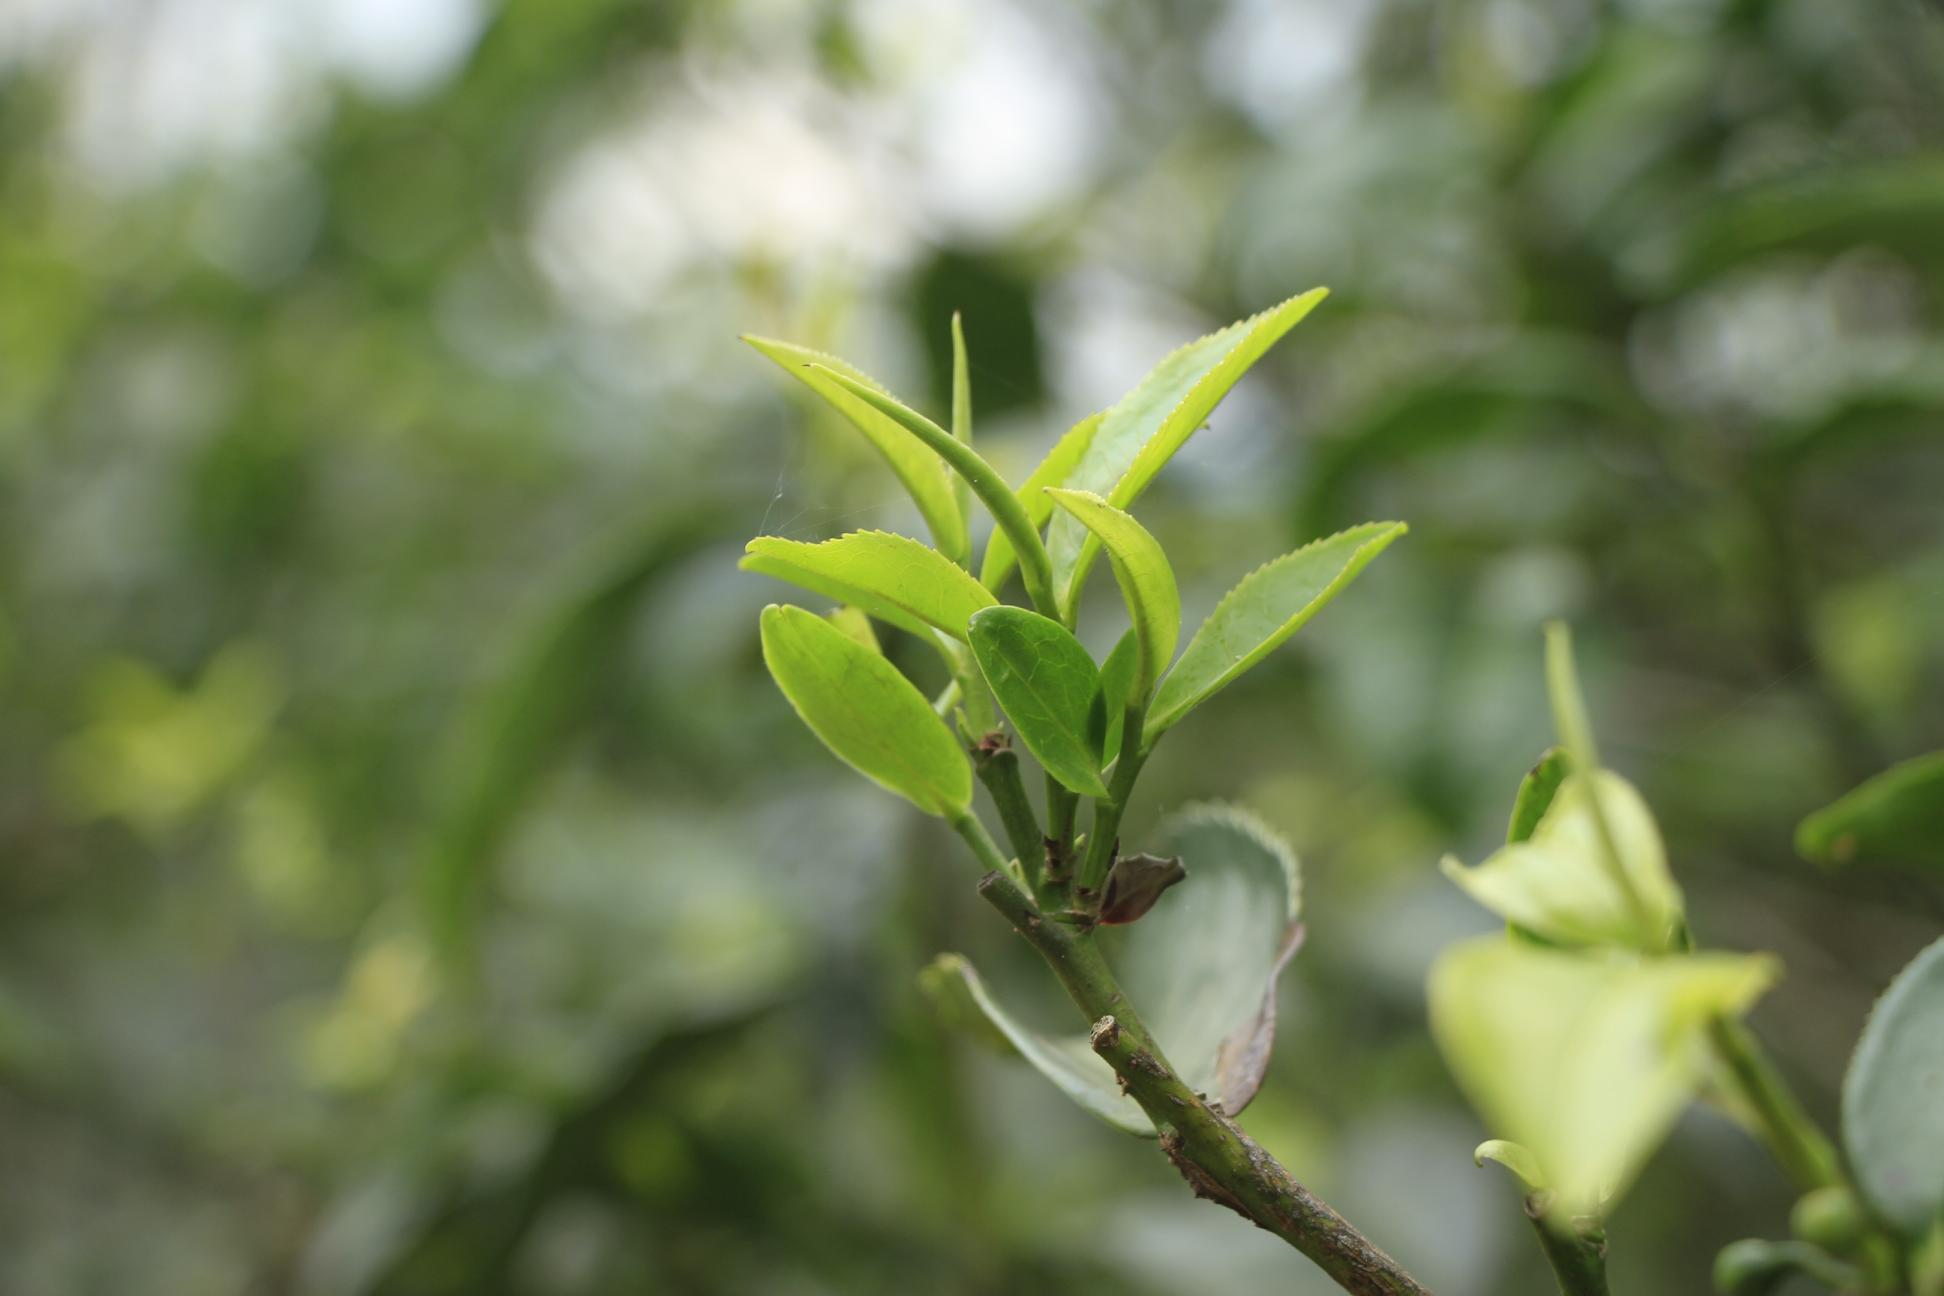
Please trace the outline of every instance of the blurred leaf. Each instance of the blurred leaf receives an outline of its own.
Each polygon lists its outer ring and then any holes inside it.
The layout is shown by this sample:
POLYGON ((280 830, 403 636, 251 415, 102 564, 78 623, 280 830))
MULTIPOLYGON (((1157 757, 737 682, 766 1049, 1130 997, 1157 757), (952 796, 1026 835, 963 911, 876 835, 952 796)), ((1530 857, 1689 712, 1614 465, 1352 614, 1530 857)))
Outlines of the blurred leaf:
POLYGON ((1145 701, 1151 694, 1160 673, 1173 658, 1180 630, 1180 599, 1173 571, 1159 543, 1131 516, 1090 492, 1050 488, 1047 493, 1085 528, 1103 540, 1131 617, 1138 653, 1132 697, 1145 701))
POLYGON ((761 632, 764 659, 778 685, 803 720, 834 753, 875 782, 906 797, 927 813, 950 818, 964 814, 972 797, 972 776, 968 758, 922 694, 882 656, 863 647, 826 621, 802 608, 772 605, 762 611, 761 632))
MULTIPOLYGON (((1098 412, 1075 424, 1055 445, 1016 492, 1029 519, 1035 527, 1044 527, 1053 510, 1053 503, 1044 488, 1062 486, 1096 434, 1105 416, 1098 412)), ((990 537, 980 570, 980 581, 996 594, 1017 565, 1017 556, 1003 531, 995 531, 990 537)))
POLYGON ((440 764, 440 810, 417 866, 421 892, 438 951, 450 959, 468 948, 482 886, 497 847, 524 806, 531 788, 557 755, 562 742, 593 704, 605 679, 604 665, 617 649, 648 585, 675 561, 714 539, 706 511, 661 518, 598 553, 574 589, 508 642, 508 665, 488 682, 449 730, 440 764))
POLYGON ((1599 1215, 1620 1195, 1694 1093, 1709 1065, 1705 1029, 1714 1016, 1742 1013, 1777 977, 1773 960, 1761 956, 1694 955, 1671 959, 1551 951, 1493 936, 1463 942, 1442 952, 1429 975, 1431 1029, 1450 1069, 1490 1130, 1527 1148, 1549 1187, 1548 1210, 1557 1219, 1599 1215))
POLYGON ((1131 627, 1114 646, 1100 667, 1100 691, 1090 717, 1090 731, 1099 733, 1103 761, 1113 759, 1120 750, 1128 704, 1133 695, 1139 663, 1139 641, 1131 627))
POLYGON ((1544 1173, 1530 1151, 1518 1143, 1501 1139, 1492 1139, 1477 1145, 1473 1154, 1475 1164, 1482 1167, 1488 1160, 1502 1166, 1520 1180, 1528 1196, 1543 1193, 1547 1186, 1544 1173))
POLYGON ((1529 840, 1534 834, 1567 775, 1568 763, 1564 751, 1556 747, 1549 749, 1521 781, 1508 827, 1507 845, 1515 845, 1529 840))
POLYGON ((1614 946, 1651 952, 1664 950, 1682 914, 1682 897, 1668 869, 1663 844, 1654 817, 1635 788, 1617 775, 1602 769, 1592 782, 1577 773, 1564 779, 1528 839, 1507 845, 1473 869, 1448 856, 1440 863, 1443 873, 1485 908, 1549 941, 1564 945, 1614 946), (1602 858, 1603 847, 1593 813, 1591 789, 1595 786, 1626 877, 1648 912, 1643 923, 1602 858))
MULTIPOLYGON (((1112 929, 1108 952, 1128 997, 1185 1083, 1215 1100, 1232 1116, 1244 1109, 1260 1087, 1274 1042, 1277 978, 1300 944, 1300 880, 1293 853, 1254 817, 1229 806, 1196 806, 1184 810, 1163 826, 1161 849, 1181 859, 1189 878, 1138 923, 1112 929)), ((953 964, 982 1011, 1036 1068, 1078 1104, 1117 1127, 1151 1137, 1155 1131, 1137 1104, 1123 1093, 1110 1067, 1093 1053, 1085 1034, 1047 1036, 1028 1028, 992 999, 968 963, 953 964)))
POLYGON ((1845 865, 1857 860, 1884 860, 1944 868, 1944 751, 1906 760, 1873 777, 1827 807, 1805 818, 1796 830, 1796 849, 1806 858, 1827 865, 1845 865))
POLYGON ((963 642, 971 615, 996 603, 992 595, 963 569, 936 550, 910 538, 882 531, 859 531, 815 544, 762 535, 748 542, 742 568, 776 577, 863 609, 928 641, 931 637, 924 627, 929 625, 963 642))
POLYGON ((955 953, 942 953, 920 971, 918 978, 920 989, 930 1003, 935 1014, 948 1028, 963 1032, 994 1052, 1014 1057, 1018 1052, 1010 1038, 995 1024, 995 1011, 986 1006, 987 997, 976 973, 964 957, 955 953))
POLYGON ((889 417, 815 367, 820 366, 888 396, 888 391, 860 370, 835 356, 786 342, 746 335, 743 340, 772 360, 844 415, 886 459, 916 504, 940 550, 949 555, 963 555, 969 548, 967 520, 958 507, 952 475, 932 450, 914 440, 889 417))
POLYGON ((1024 743, 1047 772, 1071 790, 1090 797, 1106 797, 1107 789, 1100 776, 1101 752, 1089 738, 1090 712, 1100 691, 1100 673, 1091 658, 1071 633, 1058 623, 1021 607, 986 608, 971 619, 971 645, 987 683, 1024 743))
POLYGON ((1925 948, 1895 978, 1873 1010, 1858 1043, 1845 1080, 1842 1097, 1842 1138, 1859 1188, 1886 1219, 1911 1238, 1920 1236, 1944 1214, 1944 939, 1925 948))
POLYGON ((1146 728, 1147 743, 1282 644, 1353 580, 1372 559, 1408 530, 1403 523, 1369 523, 1312 543, 1262 566, 1239 582, 1221 601, 1197 631, 1156 694, 1146 728))
POLYGON ((1798 1274, 1808 1276, 1837 1291, 1860 1291, 1865 1276, 1855 1267, 1806 1242, 1745 1239, 1727 1245, 1718 1253, 1712 1272, 1716 1291, 1726 1296, 1765 1296, 1778 1291, 1798 1274))
MULTIPOLYGON (((1118 509, 1129 508, 1252 365, 1328 294, 1318 287, 1182 347, 1162 360, 1127 396, 1106 411, 1097 432, 1066 480, 1071 488, 1099 495, 1118 509)), ((1063 607, 1072 605, 1101 542, 1071 518, 1054 518, 1047 535, 1057 597, 1063 607)))

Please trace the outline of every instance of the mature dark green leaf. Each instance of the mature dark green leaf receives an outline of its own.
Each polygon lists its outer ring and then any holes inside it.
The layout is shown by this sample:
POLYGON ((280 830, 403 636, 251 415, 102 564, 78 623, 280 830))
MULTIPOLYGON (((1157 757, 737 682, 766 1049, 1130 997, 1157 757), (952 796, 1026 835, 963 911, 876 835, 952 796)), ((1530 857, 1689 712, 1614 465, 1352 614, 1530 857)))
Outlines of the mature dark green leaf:
MULTIPOLYGON (((1288 846, 1246 812, 1223 806, 1189 807, 1163 826, 1159 849, 1182 859, 1189 877, 1138 923, 1112 929, 1108 951, 1131 1001, 1137 1004, 1158 1043, 1190 1087, 1206 1093, 1232 1115, 1241 1112, 1259 1088, 1274 1042, 1276 981, 1300 943, 1300 877, 1288 846)), ((1032 1064, 1085 1109, 1130 1132, 1151 1136, 1156 1132, 1138 1105, 1123 1093, 1112 1070, 1094 1054, 1084 1034, 1049 1036, 1026 1027, 993 999, 962 959, 954 966, 989 1019, 1032 1064)))
POLYGON ((1073 791, 1093 798, 1108 795, 1100 774, 1101 752, 1089 733, 1090 713, 1100 689, 1099 671, 1082 645, 1061 624, 1022 608, 1001 606, 985 609, 971 619, 970 643, 987 683, 1026 746, 1049 774, 1073 791))
MULTIPOLYGON (((1162 360, 1135 389, 1105 413, 1101 425, 1064 484, 1097 494, 1119 509, 1128 509, 1248 369, 1328 294, 1319 287, 1184 346, 1162 360)), ((1054 518, 1046 539, 1053 563, 1056 593, 1064 607, 1073 600, 1099 547, 1099 540, 1069 518, 1054 518)))
POLYGON ((1803 819, 1796 832, 1796 849, 1807 858, 1828 865, 1844 865, 1856 860, 1879 860, 1944 868, 1944 751, 1902 762, 1873 777, 1827 807, 1803 819))
POLYGON ((927 625, 964 641, 971 615, 996 603, 991 594, 962 568, 935 550, 907 537, 879 531, 859 531, 815 544, 766 535, 749 541, 742 568, 773 576, 859 608, 928 639, 927 625))
POLYGON ((1174 574, 1159 543, 1133 517, 1096 495, 1083 491, 1048 489, 1053 501, 1103 540, 1130 614, 1139 654, 1132 697, 1145 701, 1174 653, 1180 629, 1180 600, 1174 574))
POLYGON ((903 795, 927 813, 954 819, 965 814, 972 796, 972 775, 968 757, 924 696, 880 654, 871 651, 819 616, 799 607, 771 605, 761 613, 761 637, 765 661, 778 685, 805 722, 836 755, 884 787, 903 795))
POLYGON ((957 502, 952 475, 933 450, 912 440, 893 420, 829 376, 834 372, 887 396, 888 391, 862 371, 835 356, 798 345, 746 334, 743 340, 768 357, 846 417, 884 457, 915 502, 940 549, 950 556, 969 552, 968 522, 957 502))
POLYGON ((1198 630, 1156 695, 1146 726, 1147 743, 1280 645, 1338 594, 1379 553, 1408 529, 1403 523, 1369 523, 1312 543, 1256 569, 1228 593, 1198 630))
POLYGON ((1842 1138, 1859 1188, 1885 1218, 1913 1238, 1933 1226, 1944 1211, 1944 939, 1921 951, 1895 978, 1870 1015, 1850 1065, 1842 1093, 1842 1138))

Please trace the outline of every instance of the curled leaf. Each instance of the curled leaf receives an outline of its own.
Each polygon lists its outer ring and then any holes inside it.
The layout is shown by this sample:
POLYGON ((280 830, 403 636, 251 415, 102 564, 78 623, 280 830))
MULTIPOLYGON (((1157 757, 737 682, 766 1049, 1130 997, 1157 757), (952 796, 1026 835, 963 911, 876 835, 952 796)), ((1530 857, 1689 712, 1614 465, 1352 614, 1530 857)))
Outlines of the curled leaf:
POLYGON ((1504 1139, 1493 1139, 1481 1143, 1474 1151, 1474 1163, 1481 1167, 1488 1161, 1498 1164, 1518 1178, 1529 1196, 1543 1193, 1547 1186, 1544 1175, 1533 1155, 1521 1145, 1504 1139))
POLYGON ((1110 925, 1126 924, 1138 920, 1152 908, 1163 892, 1187 876, 1179 857, 1162 858, 1145 854, 1118 857, 1109 873, 1100 912, 1100 922, 1110 925))

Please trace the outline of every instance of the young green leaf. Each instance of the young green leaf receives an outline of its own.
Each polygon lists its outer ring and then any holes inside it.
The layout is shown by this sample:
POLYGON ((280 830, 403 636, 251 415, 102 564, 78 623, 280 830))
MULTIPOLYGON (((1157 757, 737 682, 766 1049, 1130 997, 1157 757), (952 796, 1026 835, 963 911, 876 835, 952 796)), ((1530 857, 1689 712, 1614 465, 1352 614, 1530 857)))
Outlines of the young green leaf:
MULTIPOLYGON (((1184 346, 1161 361, 1134 390, 1106 412, 1098 430, 1064 484, 1098 494, 1118 508, 1128 509, 1248 369, 1328 294, 1319 287, 1184 346)), ((1100 543, 1071 519, 1055 517, 1046 541, 1062 606, 1072 602, 1100 543)))
POLYGON ((1944 869, 1944 751, 1904 761, 1869 779, 1827 807, 1805 818, 1796 831, 1797 851, 1810 860, 1829 865, 1845 865, 1856 859, 1906 862, 1944 869))
POLYGON ((1122 636, 1100 667, 1100 691, 1090 717, 1090 731, 1100 735, 1099 745, 1104 762, 1113 760, 1120 751, 1127 705, 1133 696, 1139 664, 1139 642, 1132 627, 1122 636))
POLYGON ((1591 780, 1579 774, 1566 776, 1527 840, 1507 845, 1473 869, 1448 856, 1440 865, 1447 876, 1487 909, 1548 941, 1568 946, 1614 946, 1647 952, 1665 952, 1683 914, 1682 896, 1668 869, 1664 847, 1654 818, 1636 789, 1618 775, 1602 770, 1591 780), (1628 885, 1639 906, 1622 893, 1611 870, 1603 863, 1601 833, 1595 822, 1592 788, 1596 787, 1606 826, 1610 829, 1628 885))
POLYGON ((1513 845, 1530 840, 1554 799, 1568 772, 1568 761, 1563 749, 1555 747, 1547 750, 1521 781, 1508 827, 1507 844, 1513 845))
MULTIPOLYGON (((973 444, 972 413, 969 372, 969 360, 960 313, 954 312, 951 319, 951 336, 953 360, 952 383, 952 433, 957 440, 969 447, 973 444)), ((955 496, 961 515, 970 519, 970 487, 962 476, 954 474, 955 496)))
POLYGON ((1073 792, 1092 797, 1105 797, 1108 789, 1100 776, 1101 752, 1089 737, 1090 711, 1101 687, 1098 669, 1082 645, 1061 624, 1022 608, 1001 606, 984 609, 970 620, 970 645, 988 684, 1027 748, 1050 774, 1073 792))
POLYGON ((963 641, 971 615, 997 602, 971 575, 939 552, 907 537, 879 531, 859 531, 816 544, 763 535, 748 542, 742 568, 772 576, 862 609, 890 623, 928 638, 927 625, 963 641))
POLYGON ((1146 743, 1154 738, 1283 643, 1354 579, 1372 559, 1408 530, 1404 523, 1369 523, 1317 541, 1258 568, 1230 591, 1198 630, 1156 694, 1146 727, 1146 743))
POLYGON ((827 614, 827 620, 861 645, 873 651, 881 653, 882 649, 868 614, 859 608, 846 604, 833 609, 827 614))
POLYGON ((1842 1138, 1859 1188, 1883 1216, 1909 1237, 1917 1238, 1944 1216, 1944 939, 1921 951, 1896 977, 1870 1015, 1850 1065, 1842 1093, 1842 1138))
MULTIPOLYGON (((1276 980, 1300 943, 1300 883, 1296 863, 1286 844, 1244 812, 1225 807, 1192 807, 1164 826, 1162 849, 1184 861, 1188 878, 1135 924, 1114 928, 1108 950, 1131 1002, 1138 1003, 1156 1040, 1188 1086, 1217 1099, 1228 1114, 1240 1113, 1259 1088, 1274 1040, 1276 980)), ((976 1004, 1028 1061, 1082 1107, 1121 1129, 1153 1137, 1155 1129, 1082 1035, 1047 1036, 1024 1026, 993 999, 967 963, 953 964, 976 1004)))
POLYGON ((1599 956, 1542 949, 1493 936, 1457 944, 1440 955, 1429 977, 1431 1031, 1455 1077, 1492 1132, 1524 1146, 1548 1187, 1547 1206, 1556 1220, 1599 1214, 1621 1193, 1693 1095, 1710 1066, 1706 1032, 1711 1019, 1743 1012, 1776 978, 1776 964, 1763 956, 1701 955, 1662 959, 1599 956))
POLYGON ((874 653, 819 616, 799 607, 771 605, 761 613, 761 636, 764 659, 782 692, 805 722, 832 752, 877 783, 904 796, 927 813, 949 818, 963 817, 972 797, 972 774, 967 756, 923 695, 881 655, 874 653))
POLYGON ((1025 584, 1036 605, 1046 612, 1054 609, 1050 569, 1042 542, 1019 500, 996 471, 971 448, 921 414, 883 392, 840 372, 826 370, 831 380, 891 420, 936 453, 968 483, 1021 556, 1025 584))
MULTIPOLYGON (((1044 527, 1053 511, 1053 503, 1044 488, 1061 486, 1087 449, 1101 424, 1105 414, 1096 413, 1074 425, 1057 443, 1016 492, 1029 521, 1035 529, 1044 527)), ((980 581, 993 591, 999 592, 1017 563, 1016 554, 1004 531, 997 531, 990 537, 980 570, 980 581)))
POLYGON ((1132 619, 1138 650, 1133 698, 1142 701, 1149 696, 1161 671, 1173 657, 1180 628, 1180 601, 1174 574, 1159 543, 1132 517, 1096 495, 1084 491, 1048 489, 1055 503, 1103 540, 1132 619))
POLYGON ((842 414, 883 456, 914 501, 940 549, 949 555, 969 554, 968 522, 955 497, 952 476, 935 452, 913 441, 896 423, 830 376, 837 373, 868 389, 883 392, 883 388, 862 371, 835 356, 790 343, 745 334, 743 340, 784 369, 842 414))

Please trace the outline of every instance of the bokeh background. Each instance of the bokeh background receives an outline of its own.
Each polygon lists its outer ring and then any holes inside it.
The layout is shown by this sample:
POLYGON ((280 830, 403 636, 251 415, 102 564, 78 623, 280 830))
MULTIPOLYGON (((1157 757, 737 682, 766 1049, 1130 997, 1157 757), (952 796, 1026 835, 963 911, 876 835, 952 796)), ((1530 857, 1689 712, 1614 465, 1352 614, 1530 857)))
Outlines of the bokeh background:
MULTIPOLYGON (((782 589, 734 568, 746 536, 918 528, 880 462, 735 337, 754 330, 836 349, 936 411, 948 387, 947 315, 965 312, 981 445, 1015 477, 1075 418, 1109 402, 1173 345, 1320 282, 1335 292, 1241 387, 1140 506, 1181 569, 1191 624, 1242 571, 1343 523, 1399 516, 1414 530, 1290 647, 1171 734, 1131 832, 1188 798, 1235 797, 1290 834, 1307 864, 1310 943, 1284 983, 1282 1047, 1247 1127, 1442 1293, 1547 1290, 1511 1185, 1468 1160, 1479 1129, 1424 1034, 1422 972, 1442 944, 1488 925, 1433 869, 1445 849, 1477 860, 1501 834, 1515 781, 1546 740, 1537 625, 1571 618, 1608 755, 1657 805, 1704 941, 1781 952, 1790 974, 1755 1022, 1816 1110, 1826 1114, 1869 998, 1944 916, 1937 883, 1870 868, 1830 876, 1793 857, 1791 825, 1866 774, 1944 737, 1944 11, 1916 0, 1088 0, 0 0, 0 1291, 66 1293, 1173 1293, 1328 1290, 1303 1259, 1187 1193, 1151 1148, 1092 1122, 1032 1074, 942 1030, 914 984, 935 951, 961 948, 1021 994, 1039 979, 976 897, 954 841, 818 749, 761 673, 754 614, 782 589)), ((1611 1220, 1621 1290, 1700 1293, 1716 1247, 1785 1228, 1787 1186, 1745 1135, 1696 1113, 1611 1220)), ((1118 632, 1111 582, 1094 581, 1087 630, 1098 648, 1118 632)))

